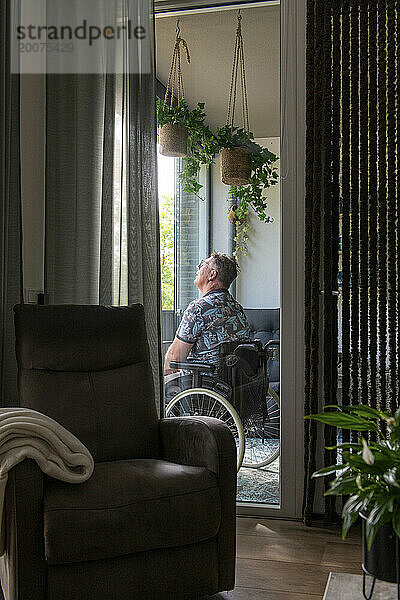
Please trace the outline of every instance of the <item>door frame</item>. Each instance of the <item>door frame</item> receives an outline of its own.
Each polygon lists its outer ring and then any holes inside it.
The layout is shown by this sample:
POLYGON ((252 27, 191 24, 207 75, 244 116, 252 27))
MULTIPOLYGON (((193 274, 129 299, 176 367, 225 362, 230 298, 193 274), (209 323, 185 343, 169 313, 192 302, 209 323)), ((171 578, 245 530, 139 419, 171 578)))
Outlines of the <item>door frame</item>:
MULTIPOLYGON (((280 72, 281 106, 280 132, 281 140, 280 158, 281 214, 281 305, 280 354, 281 376, 280 396, 281 400, 281 420, 284 424, 281 434, 280 490, 281 502, 279 506, 240 502, 237 506, 237 514, 243 516, 270 517, 292 519, 301 519, 303 484, 304 429, 303 424, 304 389, 304 185, 305 147, 305 54, 306 0, 280 0, 281 59, 280 72)), ((206 10, 221 10, 222 6, 239 8, 237 3, 220 0, 210 4, 204 0, 200 7, 198 2, 185 2, 186 10, 202 12, 206 10)), ((161 16, 177 15, 182 6, 181 0, 159 0, 155 5, 155 13, 161 12, 161 5, 165 12, 161 16)), ((278 4, 278 2, 255 2, 254 6, 278 4)))
POLYGON ((281 125, 280 176, 281 194, 281 305, 280 354, 281 376, 280 381, 281 421, 284 425, 281 429, 280 489, 281 503, 277 507, 252 503, 241 503, 237 508, 238 515, 299 519, 302 511, 304 438, 303 430, 304 381, 304 183, 305 147, 305 44, 306 0, 281 0, 281 125))

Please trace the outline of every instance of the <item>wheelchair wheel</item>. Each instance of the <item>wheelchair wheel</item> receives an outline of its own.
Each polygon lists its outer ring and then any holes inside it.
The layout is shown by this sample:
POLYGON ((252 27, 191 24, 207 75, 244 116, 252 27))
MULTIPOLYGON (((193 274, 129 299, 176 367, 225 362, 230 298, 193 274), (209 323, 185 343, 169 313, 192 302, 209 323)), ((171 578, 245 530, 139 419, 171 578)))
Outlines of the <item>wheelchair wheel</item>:
POLYGON ((185 390, 189 389, 193 387, 192 378, 192 374, 185 374, 181 372, 177 372, 169 374, 165 377, 164 384, 164 389, 165 409, 170 402, 174 399, 177 394, 185 390))
POLYGON ((245 442, 243 429, 241 421, 234 407, 221 395, 215 391, 202 388, 192 388, 180 392, 169 402, 166 408, 166 417, 192 416, 208 416, 216 418, 226 423, 232 433, 236 443, 237 453, 237 470, 239 470, 242 463, 245 449, 245 442))
POLYGON ((243 467, 258 468, 268 465, 277 459, 280 453, 280 406, 279 395, 269 386, 268 393, 266 400, 267 404, 268 421, 263 426, 262 417, 256 415, 249 417, 243 425, 246 443, 243 461, 243 467))

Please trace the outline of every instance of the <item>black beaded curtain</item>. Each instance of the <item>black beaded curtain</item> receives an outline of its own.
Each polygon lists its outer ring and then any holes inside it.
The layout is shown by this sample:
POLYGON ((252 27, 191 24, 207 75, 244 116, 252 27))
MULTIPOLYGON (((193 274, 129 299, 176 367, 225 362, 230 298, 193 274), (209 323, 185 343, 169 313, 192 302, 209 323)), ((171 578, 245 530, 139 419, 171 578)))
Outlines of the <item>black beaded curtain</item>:
MULTIPOLYGON (((321 411, 325 405, 341 402, 345 405, 360 403, 395 411, 400 377, 400 257, 399 195, 400 185, 399 143, 400 87, 400 0, 307 0, 306 96, 306 229, 305 252, 305 414, 321 411)), ((334 463, 334 453, 322 448, 336 444, 337 432, 331 427, 321 427, 322 436, 315 422, 305 421, 305 476, 303 515, 305 523, 311 522, 319 493, 310 475, 317 467, 334 463)), ((325 497, 324 513, 329 520, 335 516, 333 499, 325 497)), ((344 441, 349 440, 349 433, 344 431, 340 433, 344 441)))

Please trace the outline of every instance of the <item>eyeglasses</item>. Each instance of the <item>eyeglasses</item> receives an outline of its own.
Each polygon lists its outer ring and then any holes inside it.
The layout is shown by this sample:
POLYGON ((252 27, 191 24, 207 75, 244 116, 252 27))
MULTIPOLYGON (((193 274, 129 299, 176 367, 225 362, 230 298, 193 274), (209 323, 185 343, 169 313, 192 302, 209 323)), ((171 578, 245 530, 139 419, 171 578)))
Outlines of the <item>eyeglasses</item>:
POLYGON ((215 268, 211 267, 210 266, 206 261, 205 259, 202 259, 198 265, 197 264, 197 269, 200 270, 204 264, 205 265, 211 270, 214 270, 217 274, 218 272, 215 268))

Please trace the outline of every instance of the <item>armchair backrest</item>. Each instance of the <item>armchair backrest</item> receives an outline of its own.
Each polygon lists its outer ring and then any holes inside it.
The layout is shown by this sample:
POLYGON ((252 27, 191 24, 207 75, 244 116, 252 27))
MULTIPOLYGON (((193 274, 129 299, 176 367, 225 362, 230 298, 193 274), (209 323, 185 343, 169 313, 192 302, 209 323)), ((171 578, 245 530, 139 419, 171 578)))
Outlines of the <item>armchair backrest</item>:
POLYGON ((138 304, 127 307, 107 307, 95 305, 57 305, 41 306, 24 304, 15 306, 16 347, 18 366, 18 379, 20 406, 31 408, 46 414, 55 419, 79 438, 89 448, 96 462, 118 459, 156 457, 158 453, 158 418, 155 405, 153 379, 150 362, 143 307, 138 304))

